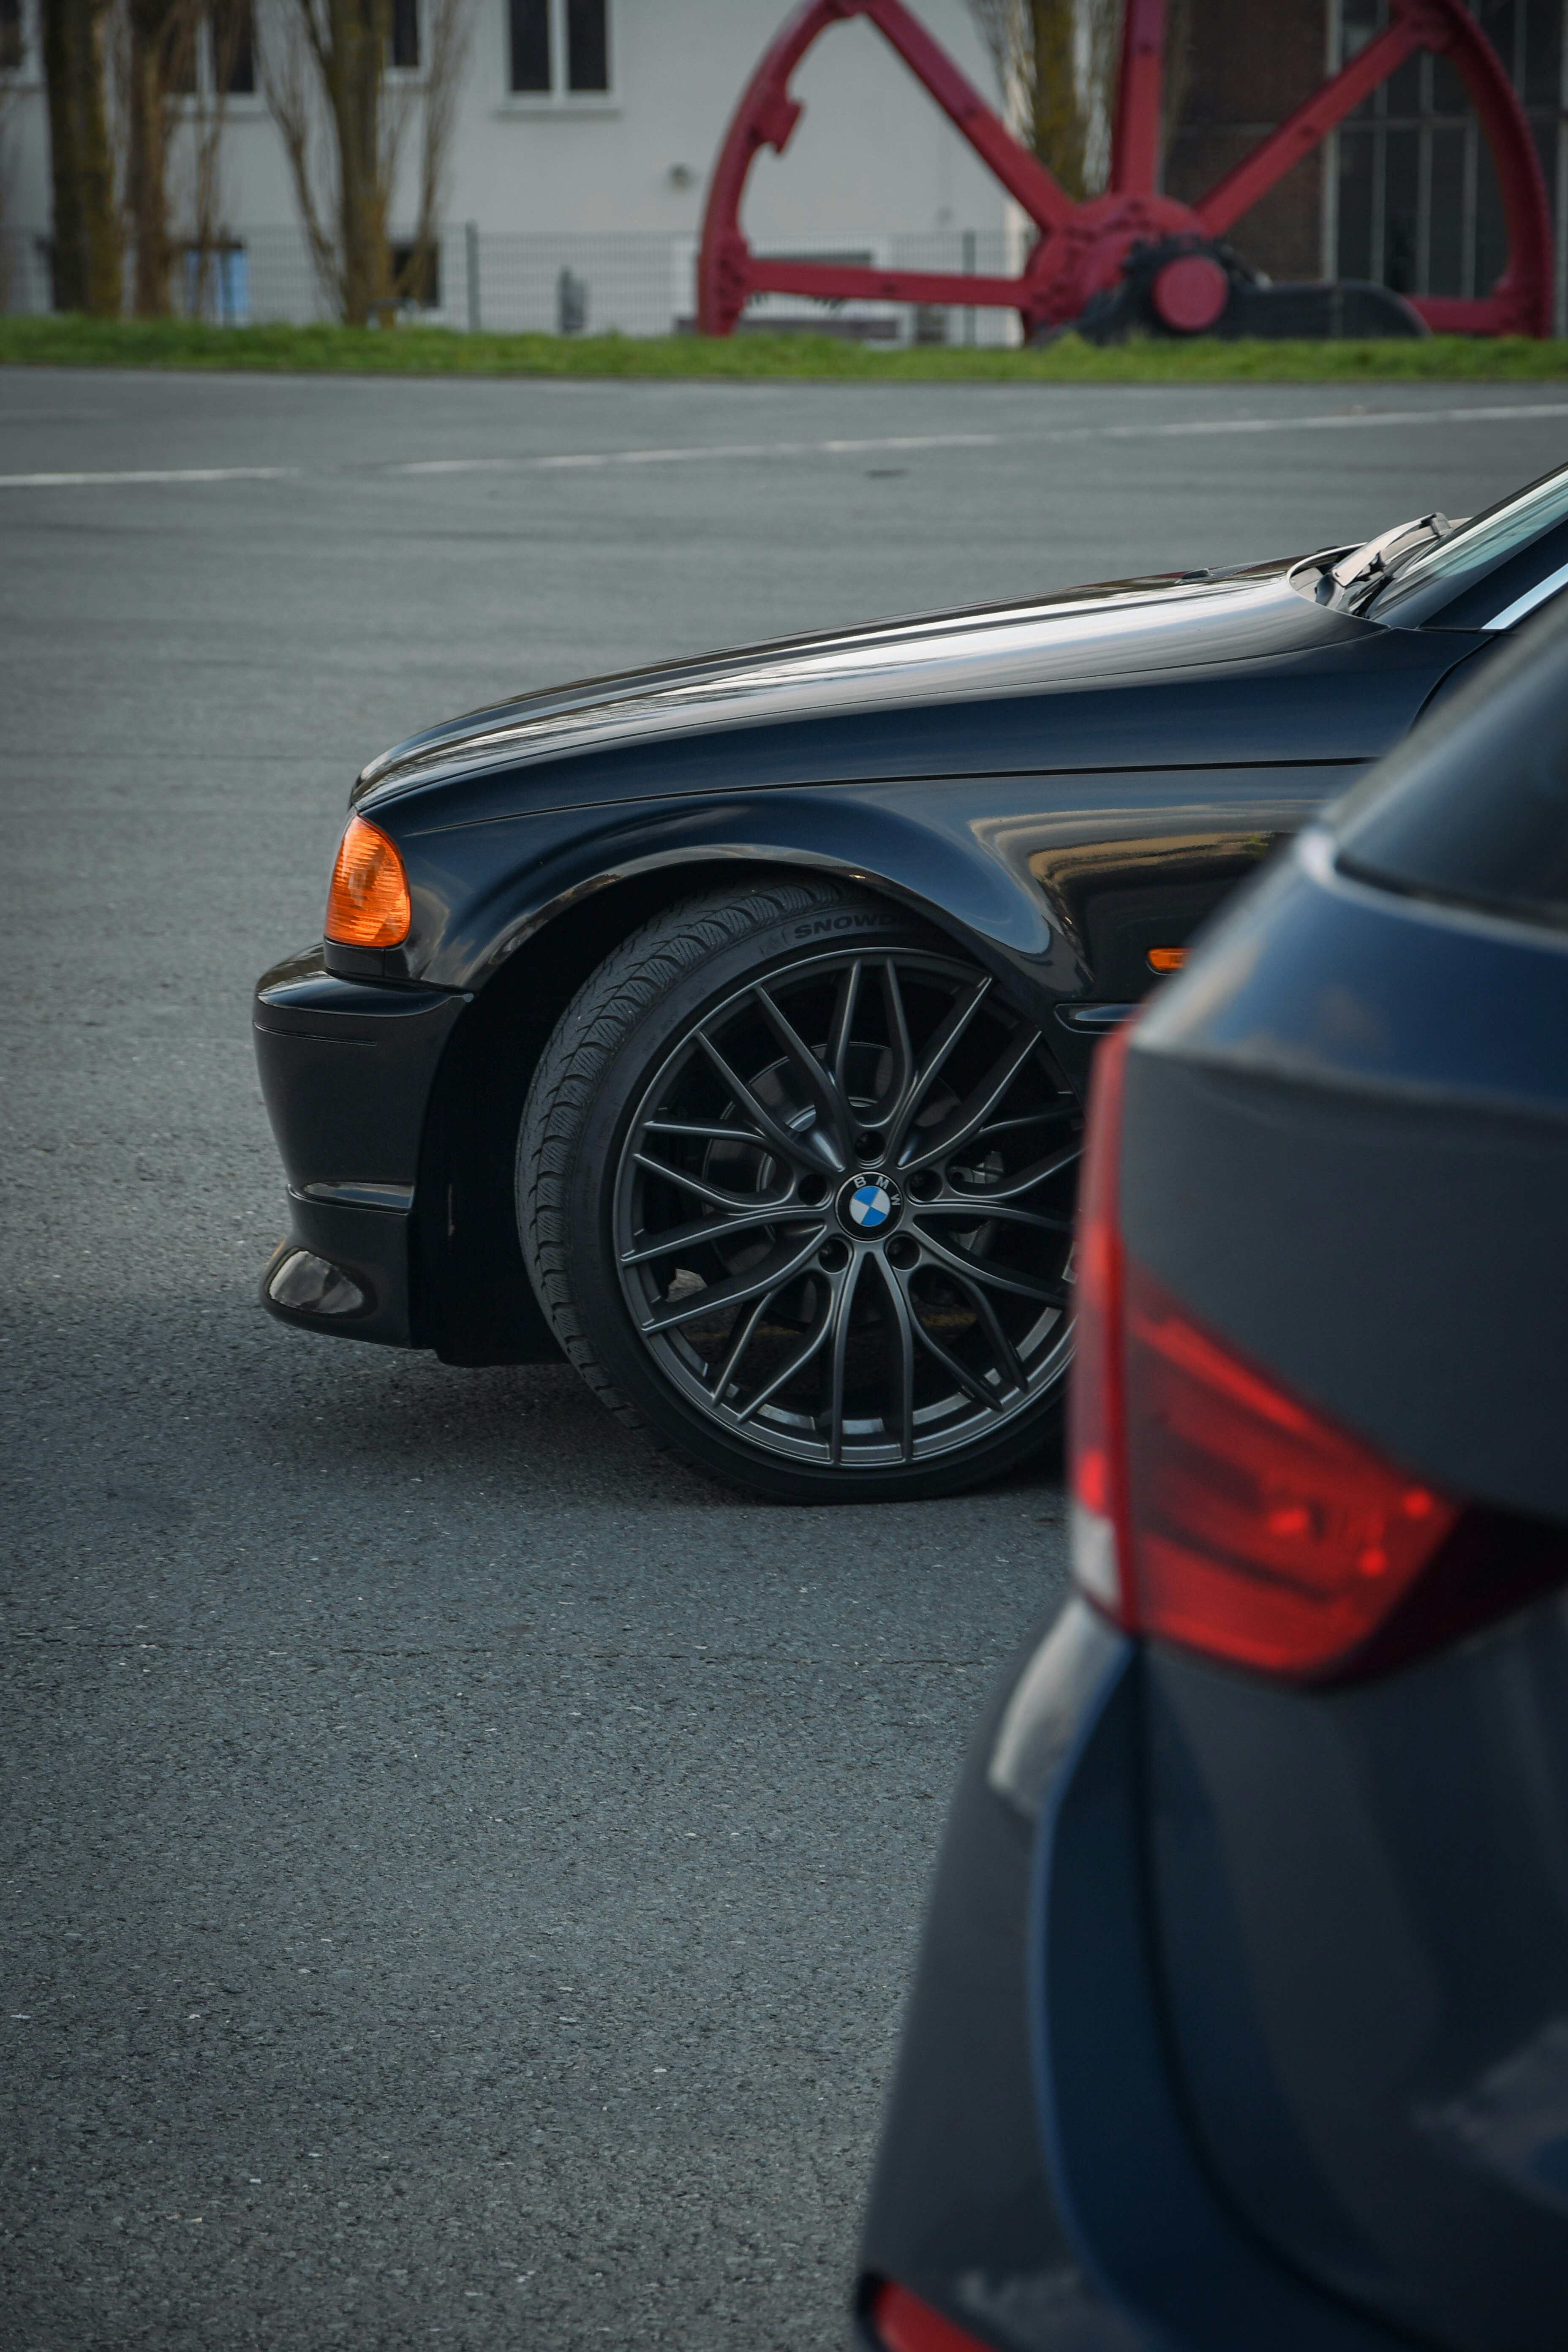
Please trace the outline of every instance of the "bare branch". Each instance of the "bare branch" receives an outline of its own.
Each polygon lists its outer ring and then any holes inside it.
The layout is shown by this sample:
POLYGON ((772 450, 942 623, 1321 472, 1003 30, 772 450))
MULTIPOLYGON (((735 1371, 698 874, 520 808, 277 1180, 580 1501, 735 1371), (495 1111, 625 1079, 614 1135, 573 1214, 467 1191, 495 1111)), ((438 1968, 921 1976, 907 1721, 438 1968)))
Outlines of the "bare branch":
POLYGON ((1109 173, 1111 116, 1122 12, 1121 0, 968 0, 972 15, 994 61, 1007 118, 1018 138, 1035 152, 1072 194, 1092 194, 1103 188, 1109 173))
POLYGON ((345 289, 334 242, 323 224, 323 207, 317 195, 318 101, 309 78, 307 57, 319 58, 312 0, 274 0, 264 26, 258 25, 258 70, 265 97, 284 144, 301 220, 318 279, 335 313, 342 314, 345 289))
POLYGON ((434 281, 434 261, 454 122, 476 20, 475 0, 430 0, 427 26, 428 49, 424 83, 416 220, 412 248, 397 278, 397 292, 421 299, 434 281))

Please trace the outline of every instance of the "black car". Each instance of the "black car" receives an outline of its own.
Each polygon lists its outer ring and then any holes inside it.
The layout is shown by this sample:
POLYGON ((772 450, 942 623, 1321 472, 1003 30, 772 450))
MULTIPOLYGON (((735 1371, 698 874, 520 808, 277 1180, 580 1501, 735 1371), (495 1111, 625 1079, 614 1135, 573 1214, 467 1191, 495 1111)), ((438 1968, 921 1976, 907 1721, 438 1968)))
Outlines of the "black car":
POLYGON ((950 1823, 865 2236, 861 2341, 891 2352, 1559 2352, 1568 2338, 1568 615, 1552 615, 1299 843, 1220 922, 1180 980, 1101 1051, 1083 1186, 1071 1447, 1075 1599, 1026 1654, 990 1710, 950 1823))
POLYGON ((626 1423, 732 1482, 785 1497, 879 1499, 961 1489, 1023 1459, 1058 1410, 1071 1349, 1071 1214, 1089 1055, 1236 884, 1568 576, 1568 470, 1460 527, 1434 513, 1354 548, 1241 569, 1102 584, 1041 600, 794 640, 544 692, 440 726, 374 761, 356 782, 321 941, 264 977, 254 1013, 263 1085, 289 1179, 292 1231, 263 1281, 268 1308, 299 1326, 486 1364, 567 1357, 626 1423))

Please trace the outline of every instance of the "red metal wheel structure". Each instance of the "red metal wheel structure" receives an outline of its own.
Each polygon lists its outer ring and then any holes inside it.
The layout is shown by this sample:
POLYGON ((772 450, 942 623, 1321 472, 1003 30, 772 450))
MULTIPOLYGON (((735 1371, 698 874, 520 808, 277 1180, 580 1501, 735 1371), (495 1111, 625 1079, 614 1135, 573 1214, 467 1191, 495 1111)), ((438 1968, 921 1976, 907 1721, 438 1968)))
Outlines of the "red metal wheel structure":
POLYGON ((705 216, 699 267, 699 326, 709 334, 731 333, 750 297, 764 294, 1016 310, 1026 335, 1078 319, 1093 298, 1115 288, 1131 248, 1183 242, 1156 277, 1151 297, 1161 321, 1176 332, 1195 332, 1217 320, 1229 290, 1224 268, 1207 252, 1300 159, 1410 56, 1424 47, 1448 56, 1465 82, 1493 157, 1509 234, 1507 267, 1484 299, 1412 298, 1412 308, 1436 331, 1544 336, 1552 331, 1552 243, 1545 188, 1528 125, 1498 57, 1460 0, 1390 0, 1391 22, 1193 206, 1158 193, 1165 0, 1127 0, 1109 186, 1103 194, 1079 205, 1007 130, 901 0, 805 0, 763 58, 731 121, 717 161, 705 216), (830 26, 859 16, 876 26, 1039 232, 1018 278, 821 264, 754 256, 740 226, 741 203, 752 161, 763 146, 782 153, 803 110, 787 86, 802 54, 830 26))

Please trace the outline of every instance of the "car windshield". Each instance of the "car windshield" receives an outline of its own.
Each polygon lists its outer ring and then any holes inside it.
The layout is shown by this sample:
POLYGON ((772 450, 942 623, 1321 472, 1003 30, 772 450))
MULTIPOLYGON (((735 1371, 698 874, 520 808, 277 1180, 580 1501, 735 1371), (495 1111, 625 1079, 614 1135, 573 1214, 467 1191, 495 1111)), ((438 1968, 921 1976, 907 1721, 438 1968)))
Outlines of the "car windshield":
POLYGON ((1473 518, 1398 567, 1395 576, 1371 608, 1378 620, 1389 620, 1398 607, 1448 581, 1454 583, 1484 572, 1568 518, 1568 467, 1559 468, 1473 518))
POLYGON ((1341 804, 1337 824, 1342 867, 1379 884, 1568 930, 1568 611, 1541 621, 1436 720, 1426 723, 1341 804))

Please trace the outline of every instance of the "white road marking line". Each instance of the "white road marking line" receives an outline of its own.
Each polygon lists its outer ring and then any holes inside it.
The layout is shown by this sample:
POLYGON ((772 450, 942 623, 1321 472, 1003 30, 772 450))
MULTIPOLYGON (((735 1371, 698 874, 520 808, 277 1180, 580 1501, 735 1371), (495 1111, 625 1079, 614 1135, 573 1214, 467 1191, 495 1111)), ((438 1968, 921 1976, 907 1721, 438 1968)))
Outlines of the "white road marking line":
POLYGON ((159 484, 224 481, 241 479, 273 479, 300 476, 306 469, 298 466, 97 471, 47 472, 0 476, 0 488, 112 486, 118 484, 159 484))
POLYGON ((1296 429, 1340 429, 1526 418, 1568 417, 1568 403, 1555 402, 1403 411, 1336 412, 1300 417, 1196 420, 1151 426, 1102 426, 1053 436, 1059 438, 1168 436, 1237 432, 1271 432, 1296 429))
POLYGON ((630 464, 679 463, 714 458, 737 458, 847 454, 945 447, 997 446, 1013 436, 992 434, 954 434, 747 445, 720 445, 554 455, 531 457, 498 457, 426 460, 391 466, 385 470, 397 475, 437 475, 485 470, 550 470, 630 464))
POLYGON ((490 471, 504 472, 597 468, 626 465, 845 455, 956 447, 1032 446, 1049 444, 1191 437, 1311 430, 1334 430, 1519 419, 1568 418, 1568 401, 1424 409, 1331 413, 1304 415, 1194 420, 1051 428, 1022 433, 978 433, 723 445, 577 453, 534 457, 501 456, 432 459, 391 465, 384 470, 396 476, 435 476, 490 471))
MULTIPOLYGON (((1568 400, 1404 410, 1336 412, 1302 415, 1201 419, 1055 427, 1018 433, 955 433, 570 453, 442 458, 392 464, 382 470, 392 477, 443 476, 481 472, 563 471, 628 466, 860 455, 956 448, 993 448, 1266 434, 1568 418, 1568 400)), ((0 475, 0 488, 195 483, 300 478, 310 469, 300 466, 54 472, 0 475)))

